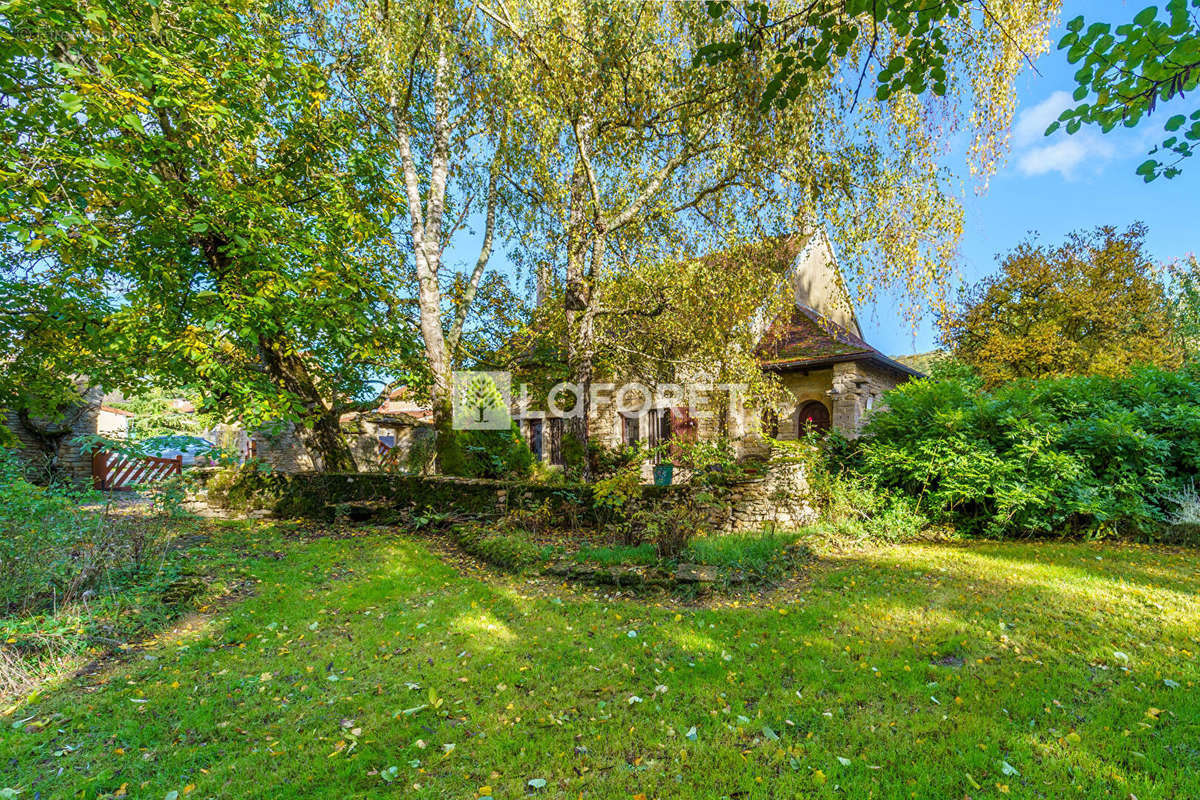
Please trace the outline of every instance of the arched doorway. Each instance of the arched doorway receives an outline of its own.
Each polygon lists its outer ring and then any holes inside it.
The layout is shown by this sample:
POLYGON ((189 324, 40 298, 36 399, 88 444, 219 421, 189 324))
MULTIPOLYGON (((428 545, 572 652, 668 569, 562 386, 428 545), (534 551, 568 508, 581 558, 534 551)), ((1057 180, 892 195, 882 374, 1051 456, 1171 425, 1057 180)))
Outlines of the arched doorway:
POLYGON ((796 412, 797 438, 804 436, 809 430, 828 431, 832 425, 828 408, 823 403, 814 400, 803 403, 796 412))

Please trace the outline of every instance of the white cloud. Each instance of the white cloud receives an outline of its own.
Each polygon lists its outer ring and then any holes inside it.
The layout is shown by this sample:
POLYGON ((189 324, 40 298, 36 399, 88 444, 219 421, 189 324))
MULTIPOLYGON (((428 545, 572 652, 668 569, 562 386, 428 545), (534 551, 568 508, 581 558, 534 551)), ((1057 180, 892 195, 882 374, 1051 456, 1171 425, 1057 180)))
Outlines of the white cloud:
POLYGON ((1061 112, 1073 104, 1071 95, 1064 91, 1056 91, 1042 102, 1023 112, 1019 115, 1013 130, 1013 142, 1016 147, 1021 148, 1029 146, 1042 138, 1047 127, 1060 116, 1061 112))
POLYGON ((1041 175, 1057 171, 1065 178, 1073 177, 1077 168, 1081 166, 1097 167, 1115 156, 1116 152, 1113 146, 1096 135, 1089 132, 1062 138, 1052 144, 1027 149, 1018 156, 1017 166, 1022 174, 1028 176, 1041 175))
POLYGON ((1112 143, 1089 129, 1070 136, 1061 130, 1050 137, 1044 137, 1045 130, 1064 110, 1074 104, 1071 95, 1064 91, 1056 91, 1044 100, 1019 115, 1013 128, 1013 141, 1018 170, 1025 176, 1034 176, 1057 172, 1064 178, 1073 178, 1079 168, 1099 168, 1106 162, 1117 156, 1117 149, 1112 143))

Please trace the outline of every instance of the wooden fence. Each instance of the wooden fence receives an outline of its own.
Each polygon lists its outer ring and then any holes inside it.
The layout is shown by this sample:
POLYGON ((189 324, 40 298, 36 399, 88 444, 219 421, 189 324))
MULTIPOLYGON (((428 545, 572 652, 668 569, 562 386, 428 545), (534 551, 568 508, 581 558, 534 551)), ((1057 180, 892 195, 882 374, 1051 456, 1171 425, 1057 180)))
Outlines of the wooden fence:
POLYGON ((98 452, 93 455, 93 487, 100 490, 128 490, 140 485, 157 482, 172 476, 182 475, 182 455, 170 459, 155 457, 129 457, 103 452, 98 452))

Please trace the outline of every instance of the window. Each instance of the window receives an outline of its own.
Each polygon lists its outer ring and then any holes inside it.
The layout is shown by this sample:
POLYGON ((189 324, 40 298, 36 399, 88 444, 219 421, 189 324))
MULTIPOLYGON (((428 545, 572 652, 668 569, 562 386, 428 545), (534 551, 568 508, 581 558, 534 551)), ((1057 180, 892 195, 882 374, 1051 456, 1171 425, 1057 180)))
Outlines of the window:
POLYGON ((564 465, 565 463, 562 452, 562 439, 564 427, 563 418, 549 418, 548 424, 549 434, 549 460, 552 465, 564 465))
MULTIPOLYGON (((673 433, 673 414, 670 408, 651 409, 648 414, 648 445, 652 448, 671 441, 673 433)), ((662 460, 662 454, 657 454, 655 458, 656 464, 662 460)))
POLYGON ((527 438, 530 449, 533 453, 536 460, 540 462, 543 458, 543 420, 539 419, 531 419, 527 421, 527 438))
POLYGON ((627 446, 632 446, 637 444, 640 438, 639 421, 637 417, 622 416, 622 443, 627 446))

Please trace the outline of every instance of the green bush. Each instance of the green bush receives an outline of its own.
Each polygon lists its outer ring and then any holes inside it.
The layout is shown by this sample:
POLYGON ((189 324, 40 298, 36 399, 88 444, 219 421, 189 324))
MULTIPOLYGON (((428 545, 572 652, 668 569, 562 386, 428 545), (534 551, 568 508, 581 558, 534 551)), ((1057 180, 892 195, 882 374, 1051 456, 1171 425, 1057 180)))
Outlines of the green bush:
POLYGON ((572 557, 575 561, 587 563, 596 563, 606 566, 629 565, 652 565, 658 563, 658 556, 652 543, 647 542, 636 546, 624 545, 592 546, 582 546, 572 557))
POLYGON ((939 521, 951 522, 963 532, 994 537, 1115 533, 1151 537, 1161 534, 1173 508, 1170 499, 1185 490, 1200 468, 1200 382, 1194 368, 1173 372, 1144 368, 1125 378, 1082 377, 1015 382, 985 393, 970 379, 923 380, 908 383, 887 394, 888 410, 874 414, 857 444, 832 444, 828 451, 844 477, 862 480, 866 486, 908 496, 917 503, 909 509, 894 509, 893 517, 903 517, 918 509, 939 521))
POLYGON ((520 435, 515 423, 507 430, 469 430, 457 432, 458 443, 462 454, 462 466, 457 473, 463 477, 497 479, 526 479, 532 474, 534 459, 533 454, 520 435))
POLYGON ((785 559, 785 552, 799 540, 801 533, 764 532, 754 533, 728 534, 698 537, 691 541, 682 557, 683 561, 712 566, 747 569, 765 569, 772 563, 785 559))
POLYGON ((0 450, 0 611, 29 611, 43 604, 74 600, 92 584, 107 565, 101 558, 107 549, 103 540, 106 534, 99 515, 82 513, 77 508, 78 498, 62 487, 40 487, 27 482, 16 459, 0 450))
POLYGON ((455 525, 450 531, 454 540, 463 551, 490 564, 515 572, 521 572, 538 562, 541 557, 541 550, 525 535, 521 535, 520 531, 501 530, 480 524, 455 525))

